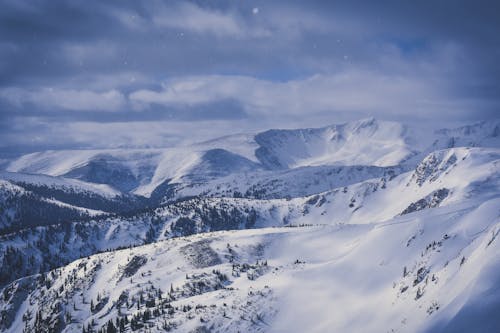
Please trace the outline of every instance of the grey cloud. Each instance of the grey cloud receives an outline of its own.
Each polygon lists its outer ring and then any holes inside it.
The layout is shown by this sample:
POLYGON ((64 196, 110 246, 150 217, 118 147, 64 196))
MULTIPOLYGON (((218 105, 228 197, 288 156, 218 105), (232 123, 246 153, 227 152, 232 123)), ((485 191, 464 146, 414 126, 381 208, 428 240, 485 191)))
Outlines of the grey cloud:
MULTIPOLYGON (((438 117, 443 122, 455 120, 468 121, 497 117, 500 101, 500 45, 497 34, 500 29, 500 5, 495 1, 425 1, 413 2, 391 1, 228 1, 58 1, 4 0, 0 13, 0 118, 2 150, 33 149, 51 147, 52 142, 66 142, 64 146, 85 147, 98 145, 99 130, 104 134, 116 123, 116 128, 158 122, 165 124, 191 122, 204 126, 208 120, 227 124, 215 126, 221 133, 264 127, 279 127, 306 122, 311 126, 368 115, 377 117, 413 121, 438 117), (57 126, 94 134, 75 139, 78 134, 51 130, 57 126), (203 82, 199 88, 185 88, 194 81, 203 82)), ((169 136, 175 126, 163 126, 165 132, 149 139, 161 145, 163 135, 169 136)), ((122 141, 129 145, 143 145, 138 135, 122 141)))
POLYGON ((239 101, 249 113, 264 116, 280 114, 282 117, 304 115, 308 117, 328 110, 361 113, 375 113, 383 117, 397 117, 399 113, 411 112, 420 117, 435 117, 437 112, 449 117, 466 118, 474 101, 448 93, 444 82, 422 78, 351 69, 334 75, 316 75, 308 78, 283 82, 276 82, 240 76, 202 76, 185 78, 169 81, 161 91, 141 90, 129 94, 129 98, 138 110, 151 104, 170 105, 188 105, 192 107, 221 99, 233 98, 239 101))
POLYGON ((125 106, 125 98, 122 93, 116 90, 112 90, 101 92, 97 92, 86 90, 68 90, 49 88, 45 88, 37 90, 26 90, 18 88, 7 88, 0 91, 0 97, 16 108, 21 108, 27 106, 31 108, 52 109, 60 109, 72 111, 90 110, 105 111, 115 111, 125 106))

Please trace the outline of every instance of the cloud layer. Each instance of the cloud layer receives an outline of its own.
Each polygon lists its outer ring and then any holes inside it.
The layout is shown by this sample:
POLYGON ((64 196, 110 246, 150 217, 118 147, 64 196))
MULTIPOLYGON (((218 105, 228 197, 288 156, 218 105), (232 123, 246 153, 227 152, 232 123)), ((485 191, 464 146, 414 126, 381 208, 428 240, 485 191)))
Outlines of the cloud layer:
POLYGON ((277 2, 261 1, 124 1, 114 2, 5 0, 0 15, 0 152, 20 152, 51 148, 81 148, 139 146, 164 146, 236 132, 257 130, 270 127, 315 126, 368 116, 412 122, 433 120, 436 126, 458 121, 472 121, 497 117, 500 104, 500 44, 496 33, 500 30, 499 5, 492 1, 425 1, 416 3, 356 1, 352 2, 298 1, 277 2))

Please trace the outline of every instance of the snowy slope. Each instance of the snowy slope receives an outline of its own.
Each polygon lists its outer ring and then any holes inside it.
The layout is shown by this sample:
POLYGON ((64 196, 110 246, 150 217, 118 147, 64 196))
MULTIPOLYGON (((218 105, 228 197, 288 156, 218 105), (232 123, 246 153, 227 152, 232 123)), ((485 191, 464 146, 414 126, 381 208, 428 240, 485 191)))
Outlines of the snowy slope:
POLYGON ((281 286, 282 305, 276 322, 269 331, 308 331, 312 332, 337 331, 363 332, 367 330, 380 331, 415 332, 435 331, 439 328, 452 324, 458 312, 481 300, 488 293, 494 302, 483 304, 484 316, 475 316, 470 308, 461 319, 476 332, 491 332, 498 328, 499 320, 497 316, 488 316, 499 310, 499 294, 496 284, 500 276, 500 246, 494 242, 499 229, 499 199, 493 199, 473 209, 456 210, 438 209, 421 212, 405 218, 399 218, 371 226, 369 231, 346 227, 344 232, 333 233, 326 237, 318 233, 314 235, 303 235, 282 241, 272 249, 290 262, 294 255, 306 263, 304 268, 298 271, 281 286), (295 304, 302 304, 309 299, 315 300, 306 307, 297 308, 295 304), (289 320, 298 317, 302 320, 289 320))
POLYGON ((104 211, 73 205, 53 198, 40 195, 8 181, 0 179, 0 235, 22 229, 36 226, 60 223, 80 220, 101 215, 106 215, 104 211))
POLYGON ((28 174, 4 172, 0 172, 0 234, 16 231, 21 229, 64 222, 68 223, 101 215, 124 212, 141 208, 145 205, 142 199, 128 194, 124 194, 104 184, 95 184, 72 179, 35 174, 28 174))
POLYGON ((7 180, 13 183, 29 184, 37 186, 43 186, 77 192, 91 192, 104 197, 113 198, 123 194, 122 193, 105 184, 99 184, 84 182, 79 180, 61 177, 48 176, 41 174, 29 174, 9 172, 0 172, 0 179, 7 180))
POLYGON ((149 197, 155 188, 167 181, 178 182, 201 179, 206 181, 216 177, 226 176, 231 173, 260 170, 261 166, 244 157, 222 149, 204 149, 193 146, 180 148, 133 150, 55 151, 37 153, 26 155, 12 162, 6 169, 12 173, 22 173, 41 174, 53 176, 62 176, 83 181, 87 183, 105 184, 124 192, 132 192, 149 197))
POLYGON ((490 315, 499 310, 499 294, 496 284, 500 278, 500 246, 496 237, 500 229, 500 200, 496 198, 477 206, 451 210, 439 208, 384 222, 357 225, 267 229, 194 235, 188 238, 178 238, 141 247, 106 253, 79 260, 52 273, 15 282, 9 286, 0 307, 11 325, 11 331, 60 327, 66 332, 80 332, 94 322, 94 330, 107 325, 110 320, 122 319, 124 327, 163 332, 166 328, 178 332, 237 332, 313 332, 336 331, 363 332, 367 330, 406 332, 421 332, 451 327, 464 321, 477 332, 489 332, 499 324, 498 317, 490 315), (471 305, 481 302, 485 294, 494 302, 483 303, 482 311, 489 315, 476 316, 471 305), (20 297, 22 302, 14 303, 16 297, 20 297), (43 304, 53 304, 51 309, 43 304))
POLYGON ((435 132, 437 137, 432 147, 435 149, 443 148, 462 147, 473 147, 477 146, 482 147, 500 147, 500 120, 493 120, 487 122, 485 121, 452 129, 442 129, 435 132))
POLYGON ((54 176, 63 176, 93 183, 106 184, 116 188, 121 191, 130 191, 142 184, 149 182, 162 155, 162 150, 147 149, 143 150, 74 150, 50 151, 30 154, 23 156, 9 164, 6 171, 26 173, 36 173, 54 176))
POLYGON ((397 165, 413 154, 412 148, 407 143, 407 128, 399 123, 382 121, 371 118, 355 122, 312 129, 286 130, 272 130, 257 134, 255 139, 260 146, 256 152, 257 157, 266 165, 272 168, 290 168, 315 165, 357 165, 390 166, 397 165))
POLYGON ((205 150, 198 150, 193 147, 187 147, 185 148, 175 148, 167 150, 163 153, 161 160, 157 166, 151 181, 147 184, 136 189, 133 193, 149 197, 155 189, 166 182, 177 184, 186 184, 207 183, 214 179, 242 172, 251 172, 258 171, 262 169, 260 165, 240 155, 236 154, 224 149, 216 148, 205 150))
POLYGON ((16 223, 16 211, 15 206, 8 203, 12 202, 17 201, 17 198, 26 195, 26 191, 23 188, 4 180, 0 180, 0 231, 5 228, 9 228, 16 223))
POLYGON ((454 148, 430 153, 414 170, 400 175, 389 181, 385 179, 376 179, 363 182, 314 196, 310 200, 313 204, 310 210, 312 214, 316 214, 316 218, 319 223, 364 223, 376 220, 390 219, 399 214, 406 214, 417 210, 439 206, 447 205, 472 199, 482 201, 498 195, 500 191, 500 150, 491 148, 454 148))
POLYGON ((403 172, 404 168, 400 167, 388 167, 384 168, 369 166, 318 166, 316 167, 304 167, 282 170, 237 173, 215 179, 208 182, 175 184, 174 197, 179 198, 200 195, 211 197, 240 197, 262 199, 297 198, 328 191, 332 189, 356 183, 373 178, 391 178, 403 172))

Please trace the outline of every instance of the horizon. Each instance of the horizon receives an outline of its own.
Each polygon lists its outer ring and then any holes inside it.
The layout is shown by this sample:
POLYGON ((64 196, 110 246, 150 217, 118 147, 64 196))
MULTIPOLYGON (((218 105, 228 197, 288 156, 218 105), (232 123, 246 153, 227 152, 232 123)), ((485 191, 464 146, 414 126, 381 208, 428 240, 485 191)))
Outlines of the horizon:
MULTIPOLYGON (((439 130, 455 129, 459 129, 463 127, 484 124, 488 122, 485 120, 480 120, 472 122, 459 122, 456 126, 444 127, 436 126, 430 127, 423 124, 411 124, 389 120, 381 120, 374 117, 366 117, 360 119, 336 123, 331 123, 326 125, 303 127, 292 126, 280 128, 266 128, 256 131, 236 132, 213 137, 203 138, 199 140, 193 141, 182 142, 178 144, 166 146, 146 146, 100 147, 79 147, 56 149, 48 149, 32 151, 0 151, 0 167, 12 159, 26 155, 50 151, 102 151, 125 150, 162 150, 180 147, 187 147, 207 143, 218 140, 243 135, 254 136, 261 133, 274 130, 283 131, 305 130, 314 129, 321 129, 336 126, 341 126, 373 119, 378 122, 394 122, 402 125, 413 131, 413 134, 416 135, 415 130, 420 134, 426 135, 432 133, 436 134, 439 130)), ((500 118, 495 118, 493 122, 500 122, 500 118)))

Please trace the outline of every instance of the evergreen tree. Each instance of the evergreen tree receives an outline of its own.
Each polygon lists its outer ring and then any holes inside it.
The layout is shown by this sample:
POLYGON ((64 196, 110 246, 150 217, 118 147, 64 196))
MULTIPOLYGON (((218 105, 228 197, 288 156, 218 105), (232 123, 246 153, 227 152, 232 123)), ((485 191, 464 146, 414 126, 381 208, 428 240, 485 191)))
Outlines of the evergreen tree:
POLYGON ((106 331, 108 333, 117 333, 117 331, 112 321, 113 320, 109 320, 106 331))

